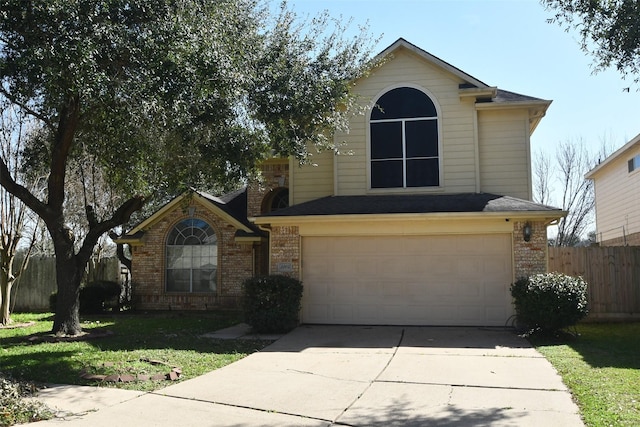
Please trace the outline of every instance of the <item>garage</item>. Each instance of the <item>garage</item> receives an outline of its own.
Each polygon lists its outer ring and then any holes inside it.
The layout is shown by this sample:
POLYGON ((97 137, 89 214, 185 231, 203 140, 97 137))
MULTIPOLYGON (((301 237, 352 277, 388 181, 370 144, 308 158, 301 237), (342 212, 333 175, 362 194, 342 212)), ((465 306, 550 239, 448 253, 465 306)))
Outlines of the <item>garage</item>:
POLYGON ((401 325, 472 325, 503 326, 513 312, 509 288, 513 280, 512 253, 512 237, 510 233, 476 235, 378 236, 356 236, 346 237, 318 236, 302 237, 302 276, 304 287, 302 317, 303 323, 401 325))

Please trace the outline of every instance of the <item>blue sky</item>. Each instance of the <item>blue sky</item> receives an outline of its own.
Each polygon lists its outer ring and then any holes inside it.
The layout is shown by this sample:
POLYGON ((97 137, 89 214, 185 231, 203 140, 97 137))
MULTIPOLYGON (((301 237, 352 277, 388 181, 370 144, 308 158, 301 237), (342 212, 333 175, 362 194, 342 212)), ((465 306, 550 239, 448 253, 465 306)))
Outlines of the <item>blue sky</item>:
POLYGON ((582 139, 591 151, 597 151, 603 138, 615 149, 640 133, 640 92, 637 85, 628 92, 622 90, 633 83, 626 81, 613 69, 593 75, 591 68, 591 58, 579 49, 577 33, 564 31, 559 25, 546 23, 554 15, 534 0, 290 0, 288 5, 301 16, 314 15, 326 9, 333 17, 353 18, 353 28, 368 22, 371 34, 382 37, 374 53, 379 52, 401 37, 484 82, 503 89, 553 101, 546 115, 531 138, 533 154, 541 150, 552 154, 560 141, 582 139))

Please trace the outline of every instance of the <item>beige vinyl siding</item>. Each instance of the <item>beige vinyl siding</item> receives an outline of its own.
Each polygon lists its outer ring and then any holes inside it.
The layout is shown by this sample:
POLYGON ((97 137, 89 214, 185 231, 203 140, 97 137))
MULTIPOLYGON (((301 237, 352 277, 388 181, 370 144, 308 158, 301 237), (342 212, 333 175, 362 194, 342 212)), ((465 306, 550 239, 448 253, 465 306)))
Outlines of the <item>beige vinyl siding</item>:
MULTIPOLYGON (((404 85, 415 85, 429 92, 440 109, 439 114, 441 137, 441 186, 438 190, 451 193, 475 191, 474 117, 474 106, 472 102, 460 100, 458 86, 462 81, 445 71, 431 65, 409 51, 399 49, 394 55, 392 59, 373 71, 367 78, 357 82, 355 90, 368 106, 383 90, 404 85)), ((367 159, 368 139, 368 117, 370 112, 352 118, 349 133, 335 135, 336 142, 346 142, 347 146, 344 151, 349 151, 351 155, 341 155, 336 159, 337 175, 337 195, 359 195, 384 192, 383 190, 370 191, 368 184, 368 163, 367 159)))
POLYGON ((293 184, 290 193, 291 204, 297 204, 323 197, 333 195, 334 189, 334 154, 330 151, 325 151, 321 153, 314 153, 312 160, 313 165, 305 165, 301 166, 294 160, 290 168, 293 184))
POLYGON ((596 213, 598 241, 603 241, 623 237, 623 226, 625 235, 640 232, 640 168, 628 173, 628 160, 640 154, 640 145, 630 150, 621 154, 618 158, 607 165, 594 176, 596 201, 596 213))
POLYGON ((480 170, 480 183, 482 192, 504 195, 531 200, 529 132, 528 112, 524 110, 486 110, 478 112, 478 127, 480 170))

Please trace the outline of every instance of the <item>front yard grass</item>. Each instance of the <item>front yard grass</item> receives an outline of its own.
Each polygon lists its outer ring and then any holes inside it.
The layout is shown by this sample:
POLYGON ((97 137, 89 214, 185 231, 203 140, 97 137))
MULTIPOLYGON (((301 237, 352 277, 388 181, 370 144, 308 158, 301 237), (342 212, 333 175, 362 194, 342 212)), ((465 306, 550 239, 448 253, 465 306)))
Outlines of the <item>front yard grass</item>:
POLYGON ((597 324, 585 323, 577 326, 578 337, 559 343, 550 339, 532 338, 532 343, 553 365, 562 377, 564 382, 571 391, 579 407, 586 426, 640 426, 640 322, 633 323, 605 323, 597 324))
POLYGON ((13 323, 35 322, 32 326, 0 330, 0 372, 17 379, 43 383, 97 385, 144 391, 154 390, 170 385, 169 380, 145 378, 167 375, 176 367, 180 380, 189 379, 229 364, 265 347, 270 341, 250 340, 220 340, 202 337, 206 333, 237 324, 241 321, 241 314, 234 312, 208 312, 186 313, 171 312, 151 315, 121 313, 83 318, 82 324, 83 330, 100 337, 91 339, 72 341, 54 340, 50 333, 54 316, 50 313, 40 314, 12 314, 13 323), (110 382, 86 377, 91 375, 121 375, 135 380, 128 382, 110 382))

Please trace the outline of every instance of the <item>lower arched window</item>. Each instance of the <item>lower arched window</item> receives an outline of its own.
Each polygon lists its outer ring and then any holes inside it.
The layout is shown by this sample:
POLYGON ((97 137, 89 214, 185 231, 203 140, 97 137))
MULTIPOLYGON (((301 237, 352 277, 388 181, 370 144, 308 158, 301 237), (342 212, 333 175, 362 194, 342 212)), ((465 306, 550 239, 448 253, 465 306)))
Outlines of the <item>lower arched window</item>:
POLYGON ((215 292, 217 279, 217 238, 215 232, 211 226, 201 219, 189 218, 178 223, 171 231, 168 236, 166 246, 166 292, 215 292))

